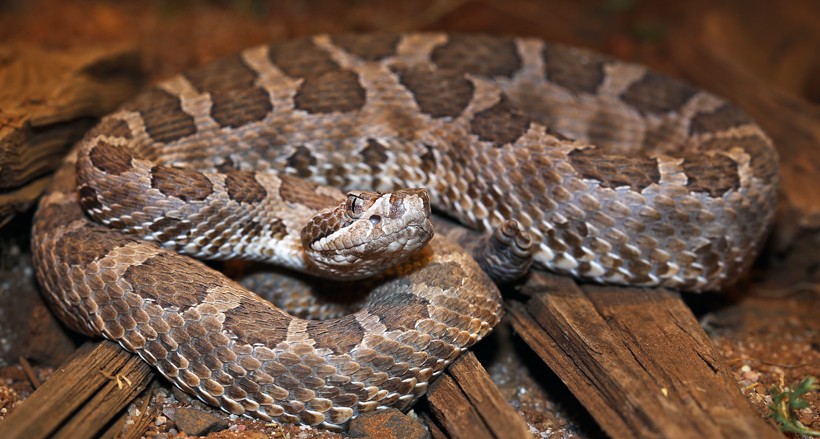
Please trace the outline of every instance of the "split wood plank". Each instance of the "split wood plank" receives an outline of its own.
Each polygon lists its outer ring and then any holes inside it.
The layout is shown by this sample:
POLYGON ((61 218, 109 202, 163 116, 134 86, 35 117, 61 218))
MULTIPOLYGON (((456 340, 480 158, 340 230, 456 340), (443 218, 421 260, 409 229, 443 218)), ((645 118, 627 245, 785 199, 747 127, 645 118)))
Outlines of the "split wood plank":
POLYGON ((472 352, 467 352, 451 365, 430 387, 427 397, 432 411, 437 421, 451 438, 480 439, 502 438, 506 439, 531 438, 527 424, 516 410, 511 407, 472 352))
POLYGON ((135 401, 135 404, 139 405, 139 415, 136 415, 136 419, 130 419, 134 422, 129 425, 128 421, 130 417, 128 410, 123 410, 119 415, 115 421, 109 423, 110 425, 105 431, 99 435, 99 439, 137 439, 141 438, 159 413, 159 409, 151 405, 151 403, 159 388, 158 380, 153 380, 150 386, 142 392, 135 401))
POLYGON ((779 438, 779 434, 757 415, 739 391, 726 366, 695 318, 677 293, 671 291, 595 286, 579 287, 572 279, 535 271, 521 291, 532 296, 527 303, 511 303, 510 310, 512 325, 523 339, 559 377, 611 437, 664 438, 686 438, 695 437, 728 438, 744 437, 779 438))
POLYGON ((137 356, 129 353, 113 342, 101 341, 83 345, 38 389, 0 424, 0 437, 10 439, 22 438, 33 439, 52 437, 62 438, 93 437, 102 431, 111 419, 146 388, 154 376, 153 370, 137 356))

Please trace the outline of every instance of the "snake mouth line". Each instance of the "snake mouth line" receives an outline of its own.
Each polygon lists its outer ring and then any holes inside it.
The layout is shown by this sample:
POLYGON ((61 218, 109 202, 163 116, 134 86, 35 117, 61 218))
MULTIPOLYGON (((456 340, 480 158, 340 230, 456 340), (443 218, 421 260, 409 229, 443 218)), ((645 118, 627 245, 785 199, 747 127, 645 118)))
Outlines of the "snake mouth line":
MULTIPOLYGON (((427 224, 409 224, 389 234, 383 236, 375 241, 374 242, 392 241, 396 236, 410 229, 425 231, 429 237, 424 241, 424 245, 431 240, 433 235, 432 231, 433 227, 431 222, 427 220, 427 224)), ((350 245, 333 249, 314 250, 324 253, 343 251, 350 251, 362 246, 367 246, 367 242, 357 242, 350 245)), ((411 241, 408 238, 405 243, 411 241)), ((414 234, 421 234, 417 232, 414 234)))

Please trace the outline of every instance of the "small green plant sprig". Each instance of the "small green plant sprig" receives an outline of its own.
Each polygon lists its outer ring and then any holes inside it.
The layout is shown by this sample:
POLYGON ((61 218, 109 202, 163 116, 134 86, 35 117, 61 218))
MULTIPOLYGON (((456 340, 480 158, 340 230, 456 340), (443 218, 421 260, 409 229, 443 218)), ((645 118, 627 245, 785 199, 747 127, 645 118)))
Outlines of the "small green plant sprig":
POLYGON ((808 407, 808 402, 800 397, 810 392, 819 390, 820 388, 815 382, 815 378, 809 375, 792 390, 785 388, 781 391, 774 385, 771 390, 772 402, 768 407, 771 411, 769 416, 777 422, 783 432, 820 437, 820 431, 814 430, 805 426, 796 418, 795 411, 801 409, 808 407))

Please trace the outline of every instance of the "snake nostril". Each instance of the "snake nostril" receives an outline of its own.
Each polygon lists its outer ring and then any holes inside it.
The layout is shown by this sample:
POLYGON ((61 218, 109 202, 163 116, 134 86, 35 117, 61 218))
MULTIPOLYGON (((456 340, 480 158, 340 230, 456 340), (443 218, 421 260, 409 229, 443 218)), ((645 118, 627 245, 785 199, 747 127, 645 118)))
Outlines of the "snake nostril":
POLYGON ((371 224, 375 225, 379 224, 381 220, 381 216, 377 215, 372 215, 369 219, 369 220, 371 223, 371 224))

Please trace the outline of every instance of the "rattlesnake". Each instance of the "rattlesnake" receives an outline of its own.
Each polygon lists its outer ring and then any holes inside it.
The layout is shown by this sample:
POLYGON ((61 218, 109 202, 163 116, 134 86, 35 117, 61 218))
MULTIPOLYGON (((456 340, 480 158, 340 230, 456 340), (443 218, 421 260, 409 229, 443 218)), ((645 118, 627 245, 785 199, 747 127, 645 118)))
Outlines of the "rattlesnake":
MULTIPOLYGON (((164 81, 106 118, 83 139, 57 174, 36 215, 33 246, 38 276, 56 313, 74 329, 115 340, 153 365, 180 387, 225 410, 269 419, 337 427, 359 413, 387 406, 406 408, 426 391, 427 383, 463 350, 488 332, 503 313, 497 289, 462 249, 438 237, 380 281, 362 311, 324 322, 292 318, 201 264, 169 249, 211 258, 242 251, 312 272, 300 249, 294 209, 319 210, 345 197, 319 183, 353 191, 424 187, 430 194, 410 191, 418 210, 436 209, 477 230, 490 231, 515 219, 532 238, 535 265, 593 281, 696 291, 719 288, 735 280, 750 263, 773 216, 778 178, 777 154, 763 131, 738 109, 720 98, 632 64, 534 39, 423 33, 317 36, 255 48, 164 81), (292 209, 265 213, 257 207, 271 197, 292 209), (246 237, 279 240, 282 246, 264 247, 246 237), (105 225, 87 220, 80 205, 105 225), (143 241, 116 229, 124 229, 155 242, 143 241)), ((393 196, 353 194, 346 210, 361 210, 355 199, 393 196)), ((419 247, 429 238, 403 238, 419 247)), ((379 227, 382 216, 364 218, 379 227)), ((365 248, 357 241, 340 247, 365 248)))

